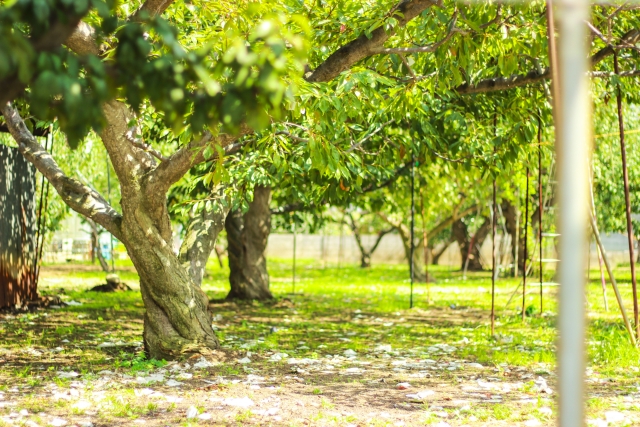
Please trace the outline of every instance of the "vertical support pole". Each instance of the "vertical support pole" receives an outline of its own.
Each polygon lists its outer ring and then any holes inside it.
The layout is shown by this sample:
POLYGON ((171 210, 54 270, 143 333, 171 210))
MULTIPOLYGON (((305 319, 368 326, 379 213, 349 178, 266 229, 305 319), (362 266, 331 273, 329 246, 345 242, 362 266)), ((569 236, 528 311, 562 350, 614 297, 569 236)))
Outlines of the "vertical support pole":
MULTIPOLYGON (((520 215, 519 202, 516 206, 515 231, 514 241, 512 242, 514 257, 513 261, 514 263, 514 278, 517 278, 519 274, 519 269, 518 265, 519 259, 518 257, 519 253, 519 239, 520 215)), ((516 190, 516 200, 519 200, 519 192, 520 191, 516 190)))
MULTIPOLYGON (((109 204, 111 204, 110 194, 111 190, 110 177, 111 176, 110 172, 109 157, 107 152, 106 157, 107 180, 107 199, 109 204)), ((111 267, 112 272, 115 272, 114 258, 113 235, 109 234, 110 240, 111 267)))
POLYGON ((494 336, 495 332, 495 283, 497 271, 496 270, 496 225, 497 221, 496 200, 496 180, 494 176, 493 181, 492 213, 492 280, 491 303, 491 336, 494 336))
POLYGON ((421 186, 420 193, 421 198, 420 202, 422 225, 423 237, 423 241, 425 277, 427 290, 427 304, 430 304, 430 289, 429 267, 430 258, 429 260, 428 237, 428 233, 426 225, 426 220, 424 202, 424 191, 423 193, 424 186, 421 186))
POLYGON ((538 230, 539 260, 540 302, 540 315, 542 318, 543 312, 543 207, 543 199, 542 168, 542 154, 541 149, 542 137, 541 139, 542 131, 542 127, 541 118, 539 114, 538 119, 538 187, 539 209, 539 225, 538 230))
POLYGON ((343 254, 342 255, 343 249, 343 238, 344 230, 345 216, 344 213, 340 224, 340 226, 339 245, 338 252, 338 263, 337 267, 339 271, 341 265, 341 261, 343 254))
POLYGON ((326 267, 325 252, 325 231, 323 227, 321 237, 321 257, 322 267, 323 271, 326 267))
MULTIPOLYGON (((36 259, 34 265, 35 276, 34 281, 36 287, 39 280, 40 268, 46 236, 46 218, 49 198, 48 197, 49 188, 50 184, 48 180, 45 180, 43 175, 41 185, 41 191, 44 191, 44 208, 43 203, 42 192, 41 195, 38 218, 36 244, 36 259), (43 219, 42 215, 46 216, 43 219)), ((49 127, 49 131, 47 137, 47 142, 44 149, 49 152, 52 157, 53 153, 53 126, 52 123, 49 127)))
POLYGON ((415 266, 414 263, 414 251, 415 247, 414 238, 415 216, 415 199, 414 195, 415 181, 415 161, 413 152, 412 151, 411 160, 411 181, 410 185, 411 191, 411 209, 410 216, 411 214, 410 233, 410 308, 413 308, 413 295, 415 266))
POLYGON ((292 294, 296 293, 295 292, 296 272, 296 256, 297 250, 296 252, 297 246, 297 228, 295 220, 295 218, 293 218, 293 258, 292 279, 292 294))
MULTIPOLYGON (((633 228, 631 218, 628 169, 627 164, 623 114, 622 109, 622 96, 619 86, 616 93, 617 101, 617 110, 621 151, 625 202, 626 223, 627 227, 629 254, 630 260, 631 276, 633 296, 634 320, 635 329, 636 333, 636 337, 640 337, 640 328, 638 304, 637 287, 633 238, 633 228)), ((619 75, 618 53, 614 51, 614 72, 619 75)))
POLYGON ((589 176, 587 168, 590 157, 591 125, 591 101, 589 93, 587 38, 587 26, 583 23, 589 19, 589 0, 558 0, 557 12, 560 36, 558 45, 559 49, 557 68, 559 80, 555 82, 559 93, 556 103, 559 107, 556 113, 556 142, 558 164, 559 226, 560 239, 559 246, 559 309, 558 316, 559 340, 557 361, 558 369, 558 402, 560 427, 583 427, 585 423, 584 398, 585 334, 585 307, 584 303, 585 259, 589 207, 588 200, 588 184, 589 176))
POLYGON ((526 169, 526 180, 525 203, 525 210, 524 233, 524 245, 523 268, 523 283, 522 306, 522 320, 524 323, 526 316, 526 289, 527 271, 528 249, 528 238, 529 204, 529 166, 526 169))

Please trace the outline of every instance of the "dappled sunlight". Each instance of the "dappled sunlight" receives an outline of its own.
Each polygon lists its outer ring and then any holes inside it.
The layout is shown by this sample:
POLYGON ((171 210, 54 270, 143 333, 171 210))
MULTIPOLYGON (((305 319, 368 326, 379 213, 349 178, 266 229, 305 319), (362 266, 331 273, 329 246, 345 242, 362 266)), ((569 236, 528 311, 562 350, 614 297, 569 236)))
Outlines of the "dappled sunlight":
MULTIPOLYGON (((432 303, 426 303, 427 284, 417 284, 415 294, 416 308, 408 309, 409 288, 404 266, 376 266, 367 270, 351 267, 323 270, 310 261, 298 263, 296 294, 290 294, 291 264, 271 259, 272 289, 277 300, 268 303, 225 301, 227 269, 210 263, 203 287, 212 301, 213 325, 224 350, 212 359, 196 358, 176 363, 144 359, 142 352, 143 305, 138 291, 111 293, 85 292, 91 286, 104 280, 103 273, 85 264, 44 267, 42 292, 59 294, 68 306, 30 313, 1 315, 0 409, 3 422, 10 425, 31 421, 40 424, 110 425, 134 422, 161 426, 187 422, 192 424, 287 425, 293 424, 320 425, 449 425, 554 425, 555 410, 555 316, 552 311, 541 318, 535 313, 522 325, 516 304, 498 312, 496 337, 489 337, 488 310, 490 300, 488 272, 471 273, 462 281, 460 273, 439 267, 432 271, 437 280, 428 290, 432 303)), ((592 311, 589 418, 621 417, 627 423, 638 422, 637 354, 628 345, 619 319, 601 311, 598 282, 589 287, 589 306, 592 311)), ((498 281, 497 300, 502 308, 518 283, 511 279, 498 281)), ((118 272, 129 285, 137 286, 135 274, 128 268, 118 272)), ((548 291, 545 306, 554 311, 554 291, 548 291)), ((537 294, 530 300, 535 306, 537 294)))

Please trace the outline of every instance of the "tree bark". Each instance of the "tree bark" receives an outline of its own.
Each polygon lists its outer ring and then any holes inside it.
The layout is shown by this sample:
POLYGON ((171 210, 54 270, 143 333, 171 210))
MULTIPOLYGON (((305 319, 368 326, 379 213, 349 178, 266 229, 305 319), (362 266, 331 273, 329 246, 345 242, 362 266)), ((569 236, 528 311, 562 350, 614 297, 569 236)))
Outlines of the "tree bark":
MULTIPOLYGON (((423 245, 414 242, 413 261, 414 280, 420 282, 425 282, 427 278, 424 269, 424 256, 419 250, 423 245)), ((405 253, 405 257, 409 265, 411 264, 411 247, 410 230, 405 226, 403 225, 396 228, 402 240, 405 253)))
POLYGON ((479 271, 483 270, 480 253, 480 249, 491 229, 491 221, 486 217, 485 220, 477 231, 474 236, 470 236, 466 224, 460 219, 456 220, 452 226, 452 234, 458 243, 462 260, 461 263, 461 269, 465 269, 465 264, 467 260, 467 256, 469 256, 469 262, 467 268, 470 271, 479 271))
POLYGON ((430 260, 431 258, 430 264, 433 265, 437 265, 441 256, 445 253, 447 249, 450 245, 455 239, 452 237, 450 239, 444 242, 442 247, 441 247, 437 250, 434 249, 436 248, 431 248, 431 255, 430 260))
POLYGON ((197 211, 192 211, 185 236, 179 254, 179 260, 187 270, 195 285, 200 287, 205 274, 206 264, 211 254, 214 249, 216 240, 219 233, 224 227, 226 217, 229 211, 228 203, 223 200, 223 190, 219 190, 216 195, 214 205, 208 210, 204 208, 197 211))
POLYGON ((361 268, 367 268, 371 267, 371 259, 373 254, 379 245, 384 236, 394 230, 394 228, 384 229, 386 230, 380 230, 377 235, 376 240, 370 249, 366 249, 362 241, 359 227, 356 221, 351 213, 346 213, 350 220, 350 226, 357 244, 361 257, 361 268))
POLYGON ((174 359, 186 354, 195 353, 207 353, 207 350, 219 348, 219 344, 211 326, 211 317, 208 311, 208 297, 190 278, 187 269, 182 266, 169 243, 159 232, 158 228, 145 210, 138 207, 130 207, 133 203, 123 198, 122 240, 140 277, 140 287, 146 311, 144 318, 144 341, 145 349, 150 356, 157 359, 174 359))
POLYGON ((120 181, 122 214, 118 213, 100 194, 80 182, 65 175, 53 158, 37 141, 28 130, 18 112, 9 104, 3 106, 2 111, 10 131, 15 140, 22 155, 38 169, 54 187, 65 203, 79 213, 96 222, 109 231, 124 244, 140 277, 141 292, 146 309, 143 334, 145 349, 149 356, 160 359, 173 359, 193 353, 205 354, 219 347, 219 343, 213 332, 208 306, 208 298, 190 278, 186 269, 181 265, 170 244, 172 235, 165 195, 151 193, 140 177, 155 166, 155 160, 146 153, 128 144, 125 135, 130 115, 124 104, 114 101, 105 105, 104 109, 108 124, 101 134, 102 139, 120 181))
POLYGON ((268 300, 273 298, 269 286, 269 277, 266 262, 265 251, 271 227, 271 212, 269 206, 271 198, 271 187, 256 186, 254 190, 254 199, 249 205, 249 210, 243 215, 238 209, 229 213, 225 221, 225 228, 227 232, 228 248, 228 255, 230 271, 229 279, 231 288, 226 299, 257 300, 268 300))

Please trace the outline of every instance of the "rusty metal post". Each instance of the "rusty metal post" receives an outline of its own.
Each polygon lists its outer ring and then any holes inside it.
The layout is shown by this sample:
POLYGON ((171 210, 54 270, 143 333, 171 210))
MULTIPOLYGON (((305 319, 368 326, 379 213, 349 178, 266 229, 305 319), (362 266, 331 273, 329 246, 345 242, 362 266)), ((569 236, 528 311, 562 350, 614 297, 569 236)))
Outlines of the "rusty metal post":
MULTIPOLYGON (((619 87, 616 92, 618 122, 623 174, 623 178, 625 202, 626 224, 627 228, 631 275, 633 298, 634 322, 636 334, 636 338, 640 338, 640 328, 638 304, 637 287, 633 238, 634 237, 631 216, 629 182, 627 162, 626 151, 624 127, 624 119, 622 109, 622 94, 619 87)), ((616 75, 619 75, 618 53, 614 51, 614 71, 616 75)))

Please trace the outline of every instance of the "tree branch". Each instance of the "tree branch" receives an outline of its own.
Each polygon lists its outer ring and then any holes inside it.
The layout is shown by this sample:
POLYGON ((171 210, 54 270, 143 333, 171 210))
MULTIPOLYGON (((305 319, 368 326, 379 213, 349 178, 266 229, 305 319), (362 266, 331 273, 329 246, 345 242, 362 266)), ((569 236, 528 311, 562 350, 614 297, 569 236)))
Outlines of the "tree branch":
POLYGON ((151 17, 161 15, 175 0, 148 0, 142 4, 140 8, 131 16, 130 21, 139 22, 143 17, 144 12, 151 17))
MULTIPOLYGON (((515 75, 507 77, 501 77, 482 80, 472 85, 466 84, 459 86, 454 90, 460 94, 474 94, 505 90, 530 84, 537 83, 550 78, 551 74, 548 67, 541 71, 534 70, 524 75, 515 75)), ((591 66, 593 67, 605 59, 613 54, 616 48, 630 48, 640 41, 640 30, 636 29, 627 32, 621 39, 616 47, 608 46, 599 51, 591 57, 591 66)))
POLYGON ((440 232, 452 224, 459 219, 460 219, 471 213, 477 209, 477 205, 474 204, 461 211, 456 211, 449 217, 439 223, 431 229, 428 232, 427 236, 429 240, 433 239, 440 232))
POLYGON ((107 201, 97 192, 79 181, 65 175, 51 155, 41 146, 27 128, 17 110, 8 103, 1 109, 12 136, 18 144, 18 148, 22 155, 39 170, 54 187, 65 203, 75 211, 95 221, 113 234, 116 238, 120 238, 121 233, 120 229, 121 215, 111 207, 107 201))
POLYGON ((205 159, 204 154, 205 148, 210 144, 219 146, 224 149, 229 146, 235 146, 234 142, 238 139, 250 133, 251 129, 246 125, 242 125, 238 134, 234 136, 227 134, 219 134, 216 138, 209 132, 205 132, 199 139, 195 139, 162 162, 156 167, 145 175, 143 179, 149 194, 165 195, 169 188, 194 166, 205 161, 215 160, 218 156, 217 151, 211 158, 205 159))
MULTIPOLYGON (((369 35, 363 34, 345 45, 341 47, 332 54, 312 72, 306 76, 306 80, 310 82, 326 82, 331 80, 352 66, 359 61, 375 53, 374 50, 381 47, 395 32, 395 28, 387 29, 382 26, 372 31, 369 35)), ((402 0, 394 9, 390 15, 397 13, 398 27, 404 27, 406 24, 428 8, 436 4, 436 1, 430 0, 402 0)))
POLYGON ((100 55, 100 51, 95 39, 95 31, 91 26, 86 23, 81 21, 67 40, 64 44, 72 51, 79 55, 85 55, 92 54, 98 56, 100 55))
MULTIPOLYGON (((455 27, 458 13, 457 10, 452 17, 449 26, 450 29, 445 37, 439 41, 426 46, 422 46, 403 48, 388 48, 380 47, 372 49, 372 52, 378 54, 400 54, 423 53, 436 51, 440 46, 448 41, 455 33, 461 32, 463 31, 455 27)), ((411 68, 406 64, 409 69, 411 68)), ((406 62, 406 59, 402 60, 406 62)))

